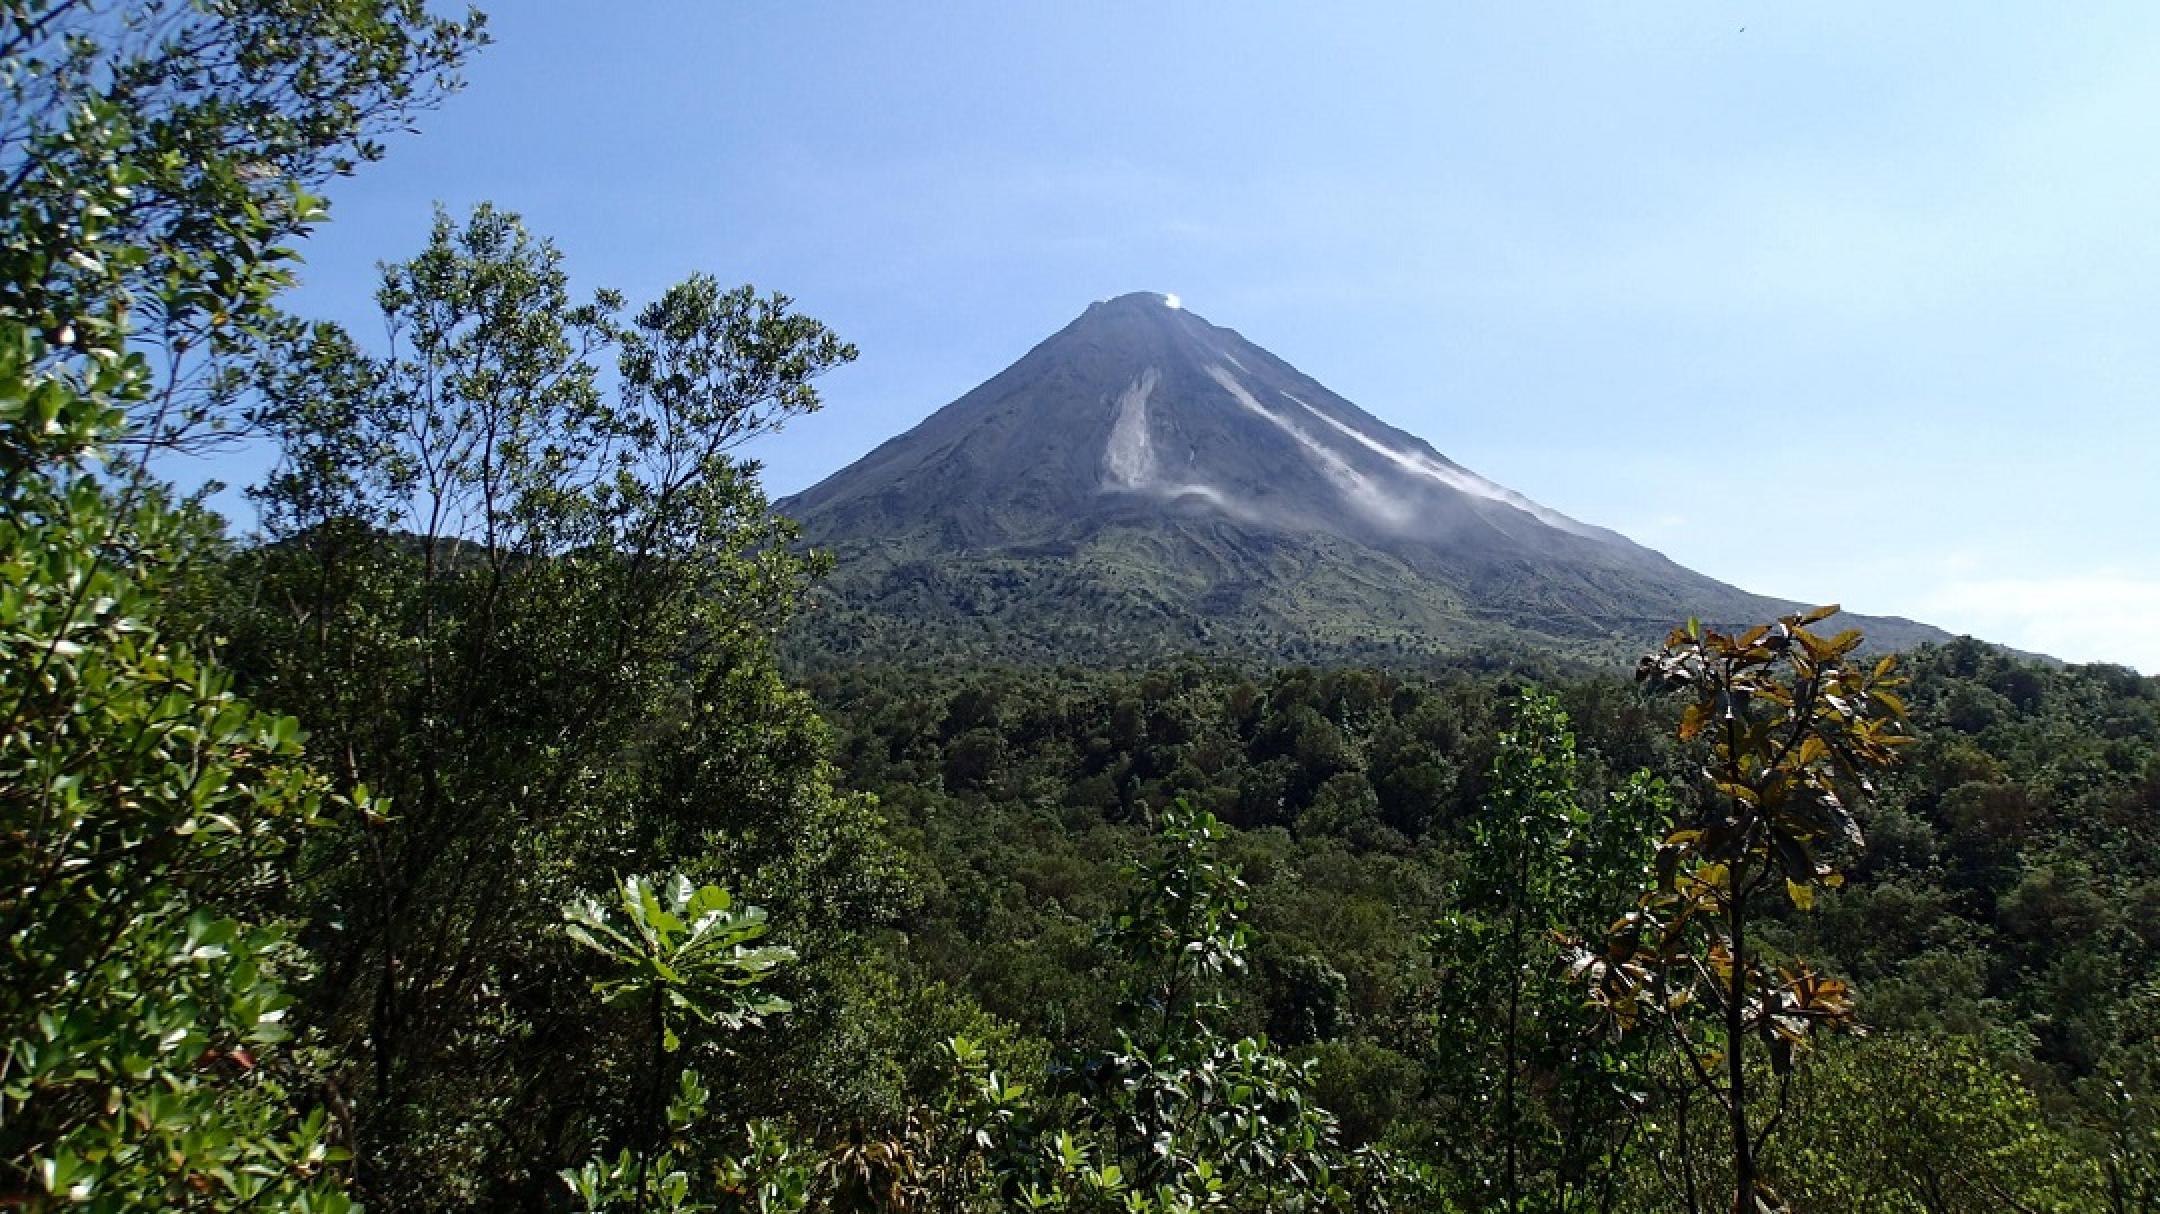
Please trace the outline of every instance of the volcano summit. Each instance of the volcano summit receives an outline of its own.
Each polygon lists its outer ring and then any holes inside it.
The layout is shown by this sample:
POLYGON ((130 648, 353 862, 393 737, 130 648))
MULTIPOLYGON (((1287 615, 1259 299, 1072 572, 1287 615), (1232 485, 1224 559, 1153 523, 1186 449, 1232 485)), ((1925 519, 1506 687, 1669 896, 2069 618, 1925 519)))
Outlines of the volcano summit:
MULTIPOLYGON (((1420 439, 1387 425, 1255 344, 1180 307, 1175 297, 1139 292, 1099 303, 996 376, 808 491, 775 504, 840 561, 813 611, 813 645, 822 656, 932 657, 955 650, 1012 661, 1149 659, 1183 652, 1290 660, 1372 659, 1500 648, 1614 657, 1653 642, 1688 616, 1750 624, 1792 607, 1692 572, 1616 533, 1557 513, 1454 462, 1420 439)), ((1857 618, 1875 644, 1898 647, 1947 635, 1907 620, 1857 618)))

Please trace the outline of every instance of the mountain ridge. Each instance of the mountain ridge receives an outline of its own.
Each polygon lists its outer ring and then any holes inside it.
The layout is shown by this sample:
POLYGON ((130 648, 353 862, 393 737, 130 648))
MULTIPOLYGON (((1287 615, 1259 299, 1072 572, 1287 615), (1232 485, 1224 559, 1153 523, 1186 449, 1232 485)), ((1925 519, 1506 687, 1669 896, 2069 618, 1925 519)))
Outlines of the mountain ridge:
MULTIPOLYGON (((1180 651, 1299 660, 1448 654, 1497 645, 1601 657, 1634 651, 1690 616, 1739 626, 1796 606, 1697 574, 1619 533, 1554 511, 1455 462, 1430 443, 1383 421, 1247 338, 1184 309, 1174 296, 1137 292, 1097 303, 971 391, 775 509, 798 520, 809 543, 835 552, 840 567, 815 600, 814 645, 920 653, 996 646, 1017 660, 1153 658, 1180 651)), ((1947 633, 1898 617, 1854 617, 1885 648, 1947 638, 1947 633)))

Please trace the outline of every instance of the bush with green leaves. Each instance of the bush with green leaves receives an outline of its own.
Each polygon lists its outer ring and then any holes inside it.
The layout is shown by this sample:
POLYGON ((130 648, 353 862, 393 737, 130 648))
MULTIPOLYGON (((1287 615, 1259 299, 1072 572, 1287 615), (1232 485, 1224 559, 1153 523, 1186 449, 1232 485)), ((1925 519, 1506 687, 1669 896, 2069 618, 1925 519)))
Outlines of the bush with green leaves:
POLYGON ((200 538, 200 523, 142 485, 118 493, 99 477, 99 460, 147 377, 139 359, 115 354, 76 374, 58 364, 41 338, 13 321, 0 321, 0 836, 0 960, 8 977, 0 988, 0 1196, 31 1208, 345 1209, 338 1148, 320 1108, 302 1115, 309 1085, 280 1047, 289 1037, 283 981, 303 971, 304 959, 273 912, 301 834, 332 810, 373 811, 363 790, 344 804, 302 760, 297 723, 259 712, 231 692, 229 676, 163 631, 164 599, 200 538))
POLYGON ((278 326, 274 298, 291 282, 292 244, 326 216, 320 187, 385 154, 382 140, 457 88, 466 57, 487 40, 482 17, 440 17, 422 0, 0 0, 0 198, 6 198, 0 310, 48 339, 47 357, 73 361, 126 341, 152 356, 153 388, 121 403, 131 424, 115 441, 168 447, 185 445, 243 421, 226 374, 230 359, 278 326))
POLYGON ((2101 1065, 2080 1084, 2081 1105, 2087 1120, 2086 1131, 2096 1144, 2105 1209, 2112 1214, 2155 1214, 2160 1211, 2160 980, 2148 980, 2135 988, 2130 998, 2109 1010, 2115 1044, 2101 1065))
POLYGON ((1006 1179, 1006 1198, 1028 1209, 1161 1211, 1222 1210, 1316 1211, 1387 1208, 1406 1191, 1409 1169, 1382 1151, 1343 1148, 1334 1116, 1312 1101, 1313 1066, 1280 1055, 1263 1036, 1229 1037, 1223 1030, 1223 981, 1245 969, 1249 942, 1244 879, 1220 853, 1228 830, 1212 816, 1179 804, 1162 814, 1155 855, 1135 861, 1127 872, 1128 902, 1102 934, 1126 976, 1116 1048, 1076 1060, 1062 1089, 1059 1119, 1040 1141, 1033 1176, 1006 1179))
POLYGON ((2103 1199, 2102 1169, 2060 1126, 2051 1125, 2029 1087, 1984 1043, 1965 1038, 1884 1034, 1837 1043, 1823 1050, 1801 1092, 1787 1137, 1764 1162, 1784 1194, 1800 1209, 1838 1209, 1860 1214, 1959 1214, 1964 1211, 2014 1211, 2023 1214, 2058 1214, 2120 1208, 2103 1199))
POLYGON ((0 536, 0 868, 0 1037, 0 1201, 30 1208, 346 1210, 340 1145, 289 1050, 285 983, 306 971, 278 912, 298 840, 329 811, 376 812, 363 791, 343 802, 301 761, 296 723, 256 711, 186 637, 173 607, 209 544, 210 530, 115 449, 172 441, 209 414, 199 354, 229 354, 272 321, 268 303, 289 280, 290 241, 322 216, 310 188, 378 152, 372 137, 438 96, 479 26, 434 20, 410 0, 109 4, 88 0, 8 0, 0 12, 0 536))
MULTIPOLYGON (((256 405, 278 463, 255 493, 270 540, 233 561, 216 618, 257 698, 302 716, 348 775, 398 799, 400 813, 323 843, 307 893, 324 963, 304 1009, 324 1026, 352 1100, 369 1198, 411 1209, 539 1202, 620 1093, 605 1072, 610 1027, 571 995, 579 976, 548 948, 553 909, 615 870, 679 871, 745 891, 785 912, 798 939, 838 940, 888 921, 906 900, 871 803, 833 789, 812 708, 777 678, 769 646, 819 562, 794 552, 738 445, 818 406, 813 381, 854 351, 788 301, 694 276, 630 316, 611 291, 578 296, 558 251, 509 212, 483 205, 459 220, 441 214, 420 253, 382 268, 383 346, 372 349, 330 324, 287 335, 252 366, 256 405)), ((707 1077, 718 1088, 803 1104, 824 1096, 798 1064, 784 1084, 734 1069, 707 1077)), ((824 970, 800 967, 787 982, 828 989, 824 970)), ((792 1031, 775 1050, 816 1051, 792 1031)))

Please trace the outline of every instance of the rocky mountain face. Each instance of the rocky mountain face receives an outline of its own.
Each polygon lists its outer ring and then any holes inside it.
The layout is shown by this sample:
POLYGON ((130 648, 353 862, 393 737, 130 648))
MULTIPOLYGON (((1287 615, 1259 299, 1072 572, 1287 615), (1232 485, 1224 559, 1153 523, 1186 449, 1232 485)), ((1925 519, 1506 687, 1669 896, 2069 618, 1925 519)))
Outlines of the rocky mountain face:
MULTIPOLYGON (((1377 659, 1496 650, 1617 656, 1643 647, 1689 616, 1739 625, 1790 608, 1691 571, 1615 532, 1572 519, 1465 469, 1423 441, 1375 418, 1259 346, 1180 307, 1174 297, 1141 292, 1098 303, 1001 373, 810 490, 775 505, 840 562, 811 611, 804 645, 822 656, 934 657, 952 651, 1016 661, 1137 660, 1185 653, 1283 660, 1377 659)), ((1856 618, 1874 643, 1898 647, 1946 635, 1908 620, 1856 618)))

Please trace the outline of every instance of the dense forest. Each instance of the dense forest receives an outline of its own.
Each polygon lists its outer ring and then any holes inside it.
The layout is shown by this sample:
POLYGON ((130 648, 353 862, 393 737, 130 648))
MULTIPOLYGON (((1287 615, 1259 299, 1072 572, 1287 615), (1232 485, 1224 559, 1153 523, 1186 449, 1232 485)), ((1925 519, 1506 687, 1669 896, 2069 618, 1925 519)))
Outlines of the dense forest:
POLYGON ((283 310, 300 241, 328 216, 322 196, 453 90, 487 28, 409 0, 3 0, 0 123, 0 834, 0 1203, 31 1210, 1312 1211, 2157 1211, 2160 1189, 2160 681, 2114 666, 2050 666, 1968 640, 1879 656, 1824 609, 1727 635, 1683 621, 1629 673, 1510 654, 1407 669, 1164 660, 1139 669, 1027 667, 989 652, 917 667, 782 659, 791 619, 829 565, 771 512, 743 444, 819 404, 814 381, 857 351, 787 299, 694 273, 649 301, 574 286, 556 248, 501 207, 438 215, 424 248, 386 253, 371 336, 283 310), (172 457, 243 441, 273 454, 244 536, 164 480, 172 457))

